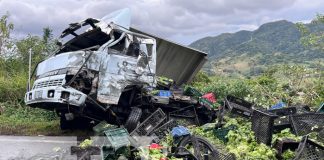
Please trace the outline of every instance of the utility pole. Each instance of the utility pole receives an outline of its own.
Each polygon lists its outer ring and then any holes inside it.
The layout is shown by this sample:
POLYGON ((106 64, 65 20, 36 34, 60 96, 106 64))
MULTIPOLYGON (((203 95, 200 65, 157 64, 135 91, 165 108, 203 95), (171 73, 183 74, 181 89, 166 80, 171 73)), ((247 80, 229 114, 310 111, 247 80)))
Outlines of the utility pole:
POLYGON ((31 47, 29 50, 29 65, 28 78, 28 91, 30 91, 31 75, 31 61, 32 57, 31 59, 32 53, 31 47))

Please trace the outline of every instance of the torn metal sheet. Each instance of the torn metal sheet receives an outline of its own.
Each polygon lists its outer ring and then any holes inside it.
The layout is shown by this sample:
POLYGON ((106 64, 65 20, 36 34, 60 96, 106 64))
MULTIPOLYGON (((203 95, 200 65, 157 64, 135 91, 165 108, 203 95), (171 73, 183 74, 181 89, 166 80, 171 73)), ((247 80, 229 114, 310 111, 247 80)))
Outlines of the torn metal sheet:
POLYGON ((157 76, 162 76, 167 77, 174 80, 177 85, 182 85, 182 84, 190 82, 202 67, 207 60, 207 53, 195 49, 189 48, 191 47, 181 45, 159 37, 132 27, 129 29, 133 32, 139 33, 153 37, 156 41, 156 46, 157 46, 156 50, 157 54, 156 65, 157 65, 156 72, 157 76))

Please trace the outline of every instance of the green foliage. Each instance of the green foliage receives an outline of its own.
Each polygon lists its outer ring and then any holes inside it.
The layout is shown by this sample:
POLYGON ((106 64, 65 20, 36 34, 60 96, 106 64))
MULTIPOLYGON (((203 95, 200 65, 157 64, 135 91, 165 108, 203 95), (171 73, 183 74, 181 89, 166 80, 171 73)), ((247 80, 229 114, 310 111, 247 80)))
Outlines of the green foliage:
POLYGON ((284 152, 283 152, 282 156, 283 160, 290 160, 294 159, 295 155, 295 152, 294 152, 289 149, 287 150, 284 152))
POLYGON ((86 139, 80 143, 79 146, 79 147, 83 149, 87 148, 91 146, 93 142, 93 140, 87 139, 86 139))
POLYGON ((12 41, 11 43, 10 35, 14 27, 13 23, 9 22, 8 21, 9 13, 5 14, 6 15, 1 16, 0 21, 0 56, 5 57, 3 56, 7 56, 3 54, 6 54, 5 51, 11 49, 12 47, 12 41))
POLYGON ((200 71, 200 73, 199 71, 195 77, 194 76, 193 82, 199 82, 208 83, 212 81, 210 80, 208 74, 207 76, 206 72, 200 71))
POLYGON ((227 136, 229 140, 227 144, 226 143, 226 148, 232 153, 236 154, 237 159, 275 159, 275 153, 276 153, 274 149, 272 149, 264 144, 258 144, 255 140, 253 131, 251 129, 251 123, 241 119, 232 119, 225 124, 227 125, 236 125, 238 129, 230 131, 227 136))
POLYGON ((276 153, 274 149, 272 149, 264 144, 258 144, 255 140, 253 131, 251 129, 251 122, 241 118, 233 118, 225 117, 226 123, 224 127, 232 126, 236 126, 236 130, 230 130, 228 134, 227 133, 228 142, 224 143, 216 137, 215 133, 210 129, 207 130, 202 127, 193 127, 193 134, 199 135, 206 138, 210 142, 216 146, 216 148, 219 148, 219 151, 226 153, 227 152, 234 153, 237 159, 265 159, 263 160, 271 159, 275 159, 275 155, 276 153))
POLYGON ((7 117, 12 121, 21 123, 26 122, 31 122, 52 121, 58 119, 53 112, 50 112, 39 109, 32 109, 23 105, 25 93, 26 93, 28 76, 28 71, 29 51, 33 52, 32 53, 32 65, 33 67, 53 50, 56 49, 55 44, 55 40, 52 36, 52 30, 49 28, 44 28, 44 33, 42 37, 29 35, 26 37, 21 39, 15 40, 12 38, 10 33, 14 30, 14 25, 8 21, 9 15, 8 13, 0 18, 0 69, 1 67, 0 76, 0 111, 2 110, 1 116, 7 117))
POLYGON ((289 128, 283 130, 279 133, 275 134, 273 134, 272 139, 272 143, 275 143, 276 140, 282 140, 284 138, 293 139, 291 140, 300 141, 301 139, 302 138, 293 134, 292 133, 289 128))
POLYGON ((319 72, 314 69, 310 69, 300 65, 276 65, 265 70, 263 74, 258 76, 247 78, 235 78, 212 76, 208 77, 211 82, 201 81, 194 81, 191 85, 202 93, 213 92, 217 97, 217 99, 221 101, 226 95, 232 95, 243 98, 247 100, 255 103, 259 106, 266 107, 270 106, 282 101, 289 105, 298 104, 307 104, 314 107, 314 109, 324 101, 324 86, 321 77, 317 77, 319 72))
POLYGON ((0 102, 18 102, 22 103, 24 98, 24 95, 26 91, 27 83, 28 76, 27 73, 3 73, 2 75, 0 71, 0 102))
MULTIPOLYGON (((313 31, 312 28, 313 30, 312 26, 308 26, 302 23, 297 23, 297 27, 301 33, 302 35, 302 36, 300 40, 303 45, 307 47, 315 49, 319 49, 323 51, 324 47, 324 34, 322 30, 319 30, 313 31)), ((324 15, 322 14, 317 14, 316 18, 310 23, 313 25, 315 25, 324 24, 324 15)))
POLYGON ((3 111, 1 115, 2 116, 10 117, 12 119, 16 121, 28 122, 32 122, 51 121, 56 120, 58 119, 55 113, 50 111, 42 110, 44 109, 32 108, 16 103, 10 103, 6 102, 8 103, 0 103, 0 105, 3 111))

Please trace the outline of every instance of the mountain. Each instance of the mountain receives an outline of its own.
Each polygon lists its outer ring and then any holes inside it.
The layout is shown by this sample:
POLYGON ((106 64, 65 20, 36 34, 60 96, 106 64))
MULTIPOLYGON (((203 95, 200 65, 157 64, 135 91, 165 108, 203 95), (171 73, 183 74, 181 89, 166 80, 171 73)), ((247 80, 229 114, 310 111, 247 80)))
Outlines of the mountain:
MULTIPOLYGON (((313 50, 308 49, 303 46, 300 41, 301 34, 294 23, 284 20, 277 21, 268 23, 261 25, 257 30, 251 31, 242 30, 235 33, 224 33, 214 37, 205 37, 194 42, 189 46, 208 53, 209 61, 204 67, 205 70, 211 73, 225 72, 249 75, 261 72, 265 68, 271 65, 283 63, 300 63, 308 65, 312 67, 316 67, 315 61, 320 58, 324 58, 324 54, 323 51, 313 50), (250 73, 252 69, 254 73, 250 73)), ((312 31, 324 31, 324 24, 310 23, 305 25, 312 31)))

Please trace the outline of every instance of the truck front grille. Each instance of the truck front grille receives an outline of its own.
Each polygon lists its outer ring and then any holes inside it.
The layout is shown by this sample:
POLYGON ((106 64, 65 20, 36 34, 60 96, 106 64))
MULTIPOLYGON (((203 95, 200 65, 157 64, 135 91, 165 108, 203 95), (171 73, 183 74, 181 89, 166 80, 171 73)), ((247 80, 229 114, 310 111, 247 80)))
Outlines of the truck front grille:
POLYGON ((46 87, 55 86, 62 86, 63 82, 63 79, 58 79, 54 80, 51 80, 39 82, 34 85, 34 89, 46 87))

